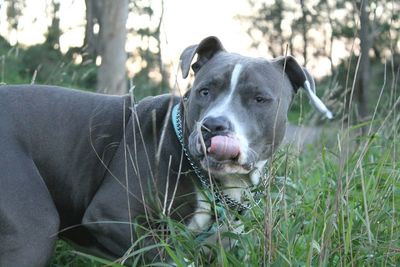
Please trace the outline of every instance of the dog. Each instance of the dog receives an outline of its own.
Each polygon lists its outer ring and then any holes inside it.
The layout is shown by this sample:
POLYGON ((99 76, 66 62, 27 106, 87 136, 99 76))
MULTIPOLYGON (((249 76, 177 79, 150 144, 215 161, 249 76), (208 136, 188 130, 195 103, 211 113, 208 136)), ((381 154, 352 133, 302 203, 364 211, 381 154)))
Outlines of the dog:
POLYGON ((266 163, 283 139, 286 127, 288 110, 295 94, 300 87, 305 89, 313 105, 328 117, 333 116, 315 94, 314 81, 308 71, 300 66, 292 56, 273 59, 252 58, 226 52, 219 39, 211 36, 183 51, 180 64, 183 77, 187 78, 192 67, 195 77, 192 88, 181 98, 169 94, 146 98, 136 104, 130 95, 120 96, 103 95, 50 86, 28 85, 0 86, 0 266, 45 266, 51 257, 58 237, 65 239, 84 252, 112 259, 120 258, 137 240, 139 226, 157 227, 157 218, 162 214, 184 223, 191 231, 202 233, 210 227, 214 218, 211 211, 216 204, 239 213, 248 208, 243 199, 249 187, 259 183, 266 163))

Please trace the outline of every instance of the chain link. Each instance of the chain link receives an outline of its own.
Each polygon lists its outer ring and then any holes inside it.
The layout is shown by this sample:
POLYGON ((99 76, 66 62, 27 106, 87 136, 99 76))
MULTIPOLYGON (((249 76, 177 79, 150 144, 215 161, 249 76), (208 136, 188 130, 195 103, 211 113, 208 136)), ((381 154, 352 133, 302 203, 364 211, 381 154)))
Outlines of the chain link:
POLYGON ((202 169, 200 169, 197 165, 192 159, 189 154, 184 143, 184 137, 182 128, 181 109, 181 104, 178 104, 176 116, 176 120, 177 136, 184 152, 191 166, 195 173, 198 177, 203 188, 212 192, 216 203, 224 204, 228 206, 228 208, 237 210, 240 213, 250 208, 250 206, 242 203, 233 199, 226 194, 222 192, 213 184, 211 186, 209 179, 206 178, 202 169))

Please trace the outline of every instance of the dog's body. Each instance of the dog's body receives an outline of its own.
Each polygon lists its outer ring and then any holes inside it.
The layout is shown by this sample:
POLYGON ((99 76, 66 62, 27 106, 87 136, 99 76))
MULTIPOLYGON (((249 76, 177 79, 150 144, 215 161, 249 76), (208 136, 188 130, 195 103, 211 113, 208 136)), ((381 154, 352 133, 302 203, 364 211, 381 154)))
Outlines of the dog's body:
POLYGON ((206 229, 212 220, 209 203, 201 201, 204 197, 199 192, 204 189, 192 169, 190 160, 212 175, 221 186, 231 199, 241 203, 243 194, 249 185, 258 183, 265 163, 284 137, 287 113, 295 91, 307 82, 313 86, 312 78, 291 58, 270 61, 250 58, 225 52, 217 37, 209 37, 198 45, 187 48, 181 56, 182 74, 187 77, 193 56, 198 53, 197 62, 192 65, 196 78, 193 87, 183 99, 169 95, 147 98, 134 106, 128 96, 107 96, 51 87, 33 86, 1 86, 0 92, 0 266, 44 266, 49 260, 58 234, 86 251, 111 258, 121 257, 137 238, 132 229, 133 222, 151 227, 153 223, 150 218, 162 213, 187 224, 189 229, 200 232, 206 229), (171 120, 171 108, 179 103, 182 114, 183 140, 178 139, 171 120), (180 141, 187 147, 188 159, 183 152, 180 141))
MULTIPOLYGON (((155 130, 151 120, 144 120, 133 136, 133 119, 130 109, 130 99, 126 97, 100 95, 53 87, 31 86, 1 86, 0 91, 1 120, 0 137, 0 148, 2 155, 0 161, 0 266, 44 266, 52 253, 54 243, 60 230, 60 235, 90 252, 110 257, 119 257, 130 247, 130 228, 125 176, 125 165, 129 167, 127 171, 136 178, 128 181, 131 196, 130 203, 133 214, 145 214, 141 191, 147 192, 152 176, 151 172, 156 169, 154 157, 156 147, 152 133, 156 130, 155 137, 159 140, 171 97, 167 95, 146 99, 134 108, 138 118, 150 118, 154 113, 157 123, 155 130), (128 143, 129 153, 125 159, 124 143, 128 143), (62 229, 87 223, 88 224, 62 231, 62 229), (139 161, 131 164, 130 156, 139 161), (133 165, 138 166, 137 170, 132 169, 133 165), (146 152, 150 157, 146 160, 146 152)), ((181 156, 178 141, 169 122, 166 131, 157 180, 159 194, 165 192, 167 173, 170 185, 175 185, 181 156), (172 167, 168 173, 168 160, 171 155, 172 167)), ((188 218, 194 211, 195 201, 189 196, 194 190, 191 179, 182 179, 178 186, 173 209, 176 219, 188 218), (176 216, 176 208, 184 202, 190 204, 180 207, 180 217, 176 216), (183 193, 188 196, 179 198, 183 193)), ((169 197, 173 194, 174 187, 170 186, 169 197)), ((188 171, 188 167, 184 165, 182 171, 188 171)))

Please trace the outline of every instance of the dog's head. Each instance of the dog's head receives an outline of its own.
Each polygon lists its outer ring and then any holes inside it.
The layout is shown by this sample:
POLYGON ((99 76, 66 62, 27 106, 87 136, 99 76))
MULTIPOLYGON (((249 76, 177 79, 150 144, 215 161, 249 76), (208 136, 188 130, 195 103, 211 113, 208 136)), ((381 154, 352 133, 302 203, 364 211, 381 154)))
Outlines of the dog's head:
MULTIPOLYGON (((290 56, 269 60, 258 58, 252 58, 226 52, 218 38, 214 37, 208 37, 199 44, 186 48, 181 55, 181 67, 183 78, 187 77, 191 66, 195 74, 195 79, 192 89, 186 93, 185 110, 186 126, 190 133, 188 147, 190 155, 200 162, 203 168, 215 174, 250 173, 254 168, 262 166, 282 141, 286 130, 287 113, 294 95, 300 87, 308 86, 314 92, 314 81, 306 70, 300 66, 294 58, 290 56), (192 64, 194 58, 197 53, 197 60, 192 64)), ((258 179, 253 179, 253 183, 257 183, 258 179)))

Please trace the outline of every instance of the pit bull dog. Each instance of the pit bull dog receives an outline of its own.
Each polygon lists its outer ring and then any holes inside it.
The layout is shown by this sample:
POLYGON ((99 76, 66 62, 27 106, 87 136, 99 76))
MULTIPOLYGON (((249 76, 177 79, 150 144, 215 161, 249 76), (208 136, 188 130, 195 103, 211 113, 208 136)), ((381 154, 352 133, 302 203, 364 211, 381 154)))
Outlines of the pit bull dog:
POLYGON ((0 266, 45 266, 51 257, 57 237, 64 238, 83 251, 112 259, 120 258, 136 242, 140 226, 155 227, 160 214, 185 223, 189 229, 199 233, 208 229, 214 218, 211 211, 214 205, 222 205, 235 212, 241 212, 247 208, 242 198, 249 186, 259 183, 266 162, 282 141, 285 133, 288 109, 298 88, 304 88, 314 106, 328 117, 332 115, 315 94, 314 82, 309 73, 290 56, 270 60, 248 57, 226 52, 218 38, 209 36, 198 44, 185 49, 181 56, 181 70, 185 79, 192 67, 195 75, 193 87, 181 98, 167 95, 146 98, 135 104, 131 96, 109 96, 50 86, 0 86, 0 266), (196 54, 198 59, 192 64, 196 54))

